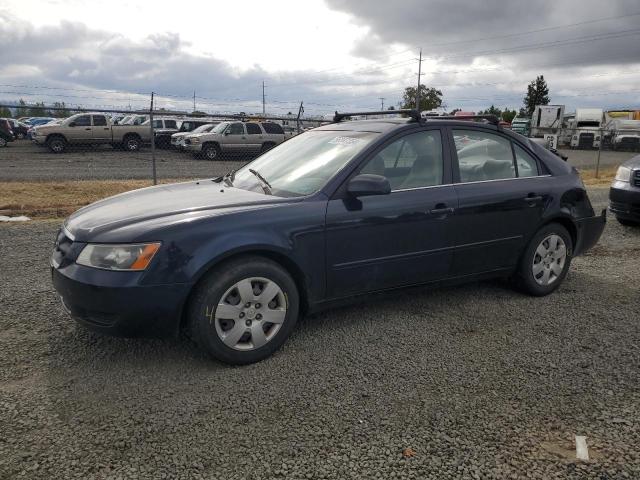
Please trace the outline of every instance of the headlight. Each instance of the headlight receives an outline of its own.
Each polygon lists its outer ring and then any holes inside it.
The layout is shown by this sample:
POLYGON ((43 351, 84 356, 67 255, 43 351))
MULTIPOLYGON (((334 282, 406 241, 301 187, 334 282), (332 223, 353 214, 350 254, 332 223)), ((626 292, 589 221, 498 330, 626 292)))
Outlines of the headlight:
POLYGON ((124 245, 104 244, 90 244, 86 245, 78 257, 75 263, 89 267, 112 270, 140 271, 145 270, 160 247, 161 243, 145 243, 143 244, 128 244, 124 245))
POLYGON ((617 171, 615 178, 616 181, 629 182, 630 180, 631 173, 631 169, 628 167, 620 166, 617 171))

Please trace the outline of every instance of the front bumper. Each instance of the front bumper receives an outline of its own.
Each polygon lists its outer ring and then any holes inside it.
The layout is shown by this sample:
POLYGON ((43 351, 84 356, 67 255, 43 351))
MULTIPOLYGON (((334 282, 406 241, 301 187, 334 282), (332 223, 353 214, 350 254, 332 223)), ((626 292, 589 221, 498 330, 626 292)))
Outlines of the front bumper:
POLYGON ((76 321, 91 330, 104 334, 129 337, 165 337, 177 334, 179 327, 182 309, 190 290, 190 284, 150 285, 142 285, 138 283, 141 273, 103 271, 73 264, 60 269, 51 268, 53 285, 60 296, 64 307, 76 321))
POLYGON ((188 151, 195 152, 201 152, 202 150, 202 144, 200 143, 195 143, 197 144, 191 143, 189 144, 184 144, 183 148, 188 151))
POLYGON ((577 227, 577 242, 574 249, 574 256, 581 255, 593 247, 599 240, 604 230, 606 223, 606 209, 602 210, 601 214, 596 216, 583 218, 576 221, 577 227))
POLYGON ((609 210, 619 218, 634 221, 640 221, 640 187, 635 187, 626 182, 617 182, 616 180, 610 189, 609 196, 609 210))
POLYGON ((45 143, 46 137, 44 136, 39 136, 31 134, 31 140, 35 143, 39 145, 43 145, 45 143))

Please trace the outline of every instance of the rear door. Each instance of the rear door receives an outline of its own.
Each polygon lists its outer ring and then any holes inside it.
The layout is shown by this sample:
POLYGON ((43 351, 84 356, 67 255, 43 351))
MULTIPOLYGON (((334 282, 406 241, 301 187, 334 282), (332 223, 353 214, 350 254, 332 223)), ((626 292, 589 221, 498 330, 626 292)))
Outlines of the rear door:
POLYGON ((529 150, 501 133, 467 127, 451 129, 450 139, 454 160, 454 177, 457 182, 455 186, 458 198, 458 208, 453 222, 456 240, 456 248, 452 270, 455 276, 474 274, 511 268, 516 264, 524 247, 541 222, 544 206, 550 200, 550 189, 548 185, 548 175, 541 175, 541 166, 529 150))
POLYGON ((111 129, 107 120, 106 116, 102 115, 92 115, 92 143, 107 143, 111 142, 111 129))
POLYGON ((247 136, 247 144, 252 153, 256 153, 260 151, 262 144, 264 141, 264 134, 259 124, 257 123, 250 122, 245 124, 247 136))

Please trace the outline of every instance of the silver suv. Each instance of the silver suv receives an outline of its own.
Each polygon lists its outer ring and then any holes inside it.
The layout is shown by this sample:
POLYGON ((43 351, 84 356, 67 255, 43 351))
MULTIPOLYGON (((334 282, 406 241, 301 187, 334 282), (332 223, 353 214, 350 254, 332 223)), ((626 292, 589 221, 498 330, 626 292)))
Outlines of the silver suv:
POLYGON ((220 158, 221 153, 252 154, 264 152, 283 142, 285 138, 284 131, 280 125, 270 122, 222 122, 214 127, 210 132, 189 135, 184 141, 184 149, 191 152, 197 157, 203 157, 209 160, 216 160, 220 158))

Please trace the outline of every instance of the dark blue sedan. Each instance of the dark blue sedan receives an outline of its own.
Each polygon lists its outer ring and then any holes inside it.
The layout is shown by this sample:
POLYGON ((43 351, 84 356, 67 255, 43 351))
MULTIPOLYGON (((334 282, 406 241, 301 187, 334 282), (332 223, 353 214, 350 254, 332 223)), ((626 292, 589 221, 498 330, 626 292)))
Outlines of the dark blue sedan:
POLYGON ((449 284, 493 277, 508 277, 523 291, 539 296, 551 293, 563 282, 573 258, 596 244, 604 228, 605 214, 595 215, 578 172, 552 153, 497 124, 436 118, 425 120, 410 112, 411 117, 345 121, 338 115, 334 123, 296 136, 236 171, 219 178, 146 188, 118 195, 87 206, 68 217, 58 235, 51 262, 53 281, 66 309, 80 323, 101 333, 121 335, 172 335, 186 328, 193 339, 215 358, 235 365, 264 360, 284 343, 301 314, 316 311, 365 294, 420 284, 449 284))

